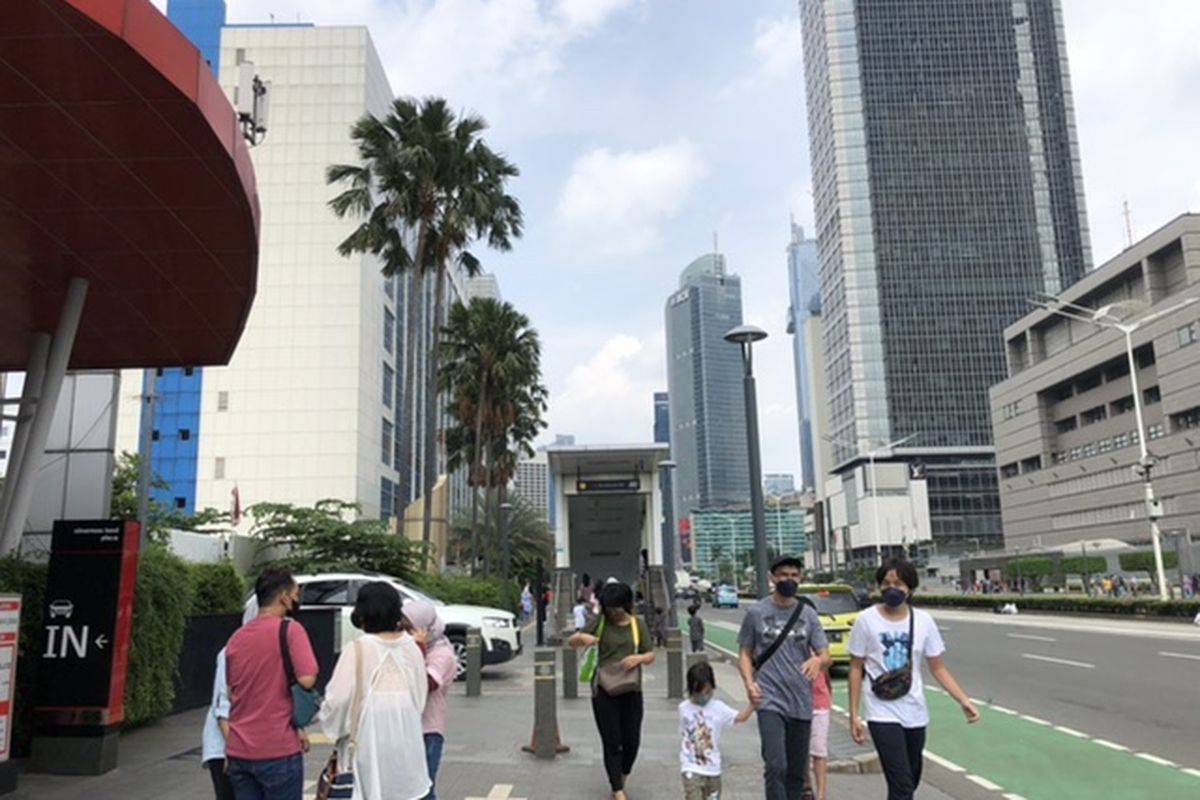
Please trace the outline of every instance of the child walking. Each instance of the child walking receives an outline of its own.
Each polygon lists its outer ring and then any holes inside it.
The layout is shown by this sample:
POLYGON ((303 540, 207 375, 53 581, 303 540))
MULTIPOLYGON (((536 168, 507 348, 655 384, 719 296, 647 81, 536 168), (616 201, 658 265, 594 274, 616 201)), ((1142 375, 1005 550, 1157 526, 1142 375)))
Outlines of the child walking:
POLYGON ((688 607, 689 618, 688 625, 691 648, 691 652, 695 653, 704 652, 705 625, 699 614, 700 606, 693 604, 688 607))
POLYGON ((683 780, 683 800, 719 800, 721 793, 721 758, 719 742, 723 729, 733 724, 744 724, 754 712, 752 704, 738 713, 721 700, 714 699, 715 677, 711 666, 704 661, 690 668, 687 674, 688 699, 679 705, 681 745, 680 757, 683 780))
POLYGON ((813 713, 810 746, 812 773, 809 783, 810 795, 814 800, 826 800, 828 757, 828 738, 832 700, 831 686, 828 671, 822 671, 812 685, 813 713))

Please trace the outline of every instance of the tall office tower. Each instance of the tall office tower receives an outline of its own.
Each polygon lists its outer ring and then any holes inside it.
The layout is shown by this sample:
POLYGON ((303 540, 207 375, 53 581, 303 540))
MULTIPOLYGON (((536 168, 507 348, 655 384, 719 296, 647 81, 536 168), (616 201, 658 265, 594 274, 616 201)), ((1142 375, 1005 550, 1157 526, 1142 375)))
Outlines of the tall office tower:
POLYGON ((800 487, 802 491, 813 491, 824 478, 816 473, 813 436, 814 390, 808 378, 808 351, 805 322, 812 315, 820 312, 820 289, 816 240, 805 237, 804 229, 794 223, 794 219, 791 224, 791 240, 787 248, 789 292, 790 300, 787 331, 792 335, 801 464, 800 487))
POLYGON ((543 449, 535 453, 533 457, 520 459, 517 463, 512 489, 513 493, 521 496, 527 500, 538 515, 549 523, 551 502, 550 497, 550 482, 548 458, 547 452, 543 449))
MULTIPOLYGON (((1002 331, 1027 311, 1027 299, 1040 292, 1056 293, 1083 277, 1090 256, 1060 0, 801 0, 812 172, 833 435, 840 441, 833 459, 847 479, 870 449, 913 435, 893 458, 925 463, 935 538, 977 537, 998 543, 1001 531, 987 389, 1006 375, 1002 331)), ((883 532, 869 530, 855 545, 878 545, 883 532)))
POLYGON ((741 284, 739 276, 727 274, 724 255, 710 254, 698 258, 681 273, 680 288, 668 300, 665 308, 671 455, 678 465, 673 476, 673 508, 676 519, 685 520, 694 509, 746 502, 750 493, 744 398, 742 384, 743 365, 739 347, 723 340, 726 332, 742 324, 741 284))
MULTIPOLYGON (((673 491, 673 470, 668 469, 663 472, 660 477, 663 500, 663 517, 661 525, 661 534, 665 542, 668 536, 675 536, 678 543, 675 548, 676 564, 683 560, 684 550, 683 543, 674 531, 678 529, 678 521, 674 514, 673 491)), ((655 392, 653 396, 654 409, 653 430, 653 438, 655 443, 670 443, 670 407, 669 394, 665 392, 655 392)))

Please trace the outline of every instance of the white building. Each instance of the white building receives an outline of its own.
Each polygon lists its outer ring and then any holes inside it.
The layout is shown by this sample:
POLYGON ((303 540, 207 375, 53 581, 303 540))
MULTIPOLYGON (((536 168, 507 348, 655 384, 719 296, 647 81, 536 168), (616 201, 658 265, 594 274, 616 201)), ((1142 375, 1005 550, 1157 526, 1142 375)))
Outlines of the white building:
POLYGON ((539 451, 531 458, 518 461, 512 489, 514 494, 518 494, 527 500, 542 518, 550 522, 550 490, 549 461, 545 449, 539 451))
POLYGON ((467 297, 472 300, 477 298, 492 299, 498 301, 503 301, 497 276, 491 273, 482 273, 467 280, 467 297))

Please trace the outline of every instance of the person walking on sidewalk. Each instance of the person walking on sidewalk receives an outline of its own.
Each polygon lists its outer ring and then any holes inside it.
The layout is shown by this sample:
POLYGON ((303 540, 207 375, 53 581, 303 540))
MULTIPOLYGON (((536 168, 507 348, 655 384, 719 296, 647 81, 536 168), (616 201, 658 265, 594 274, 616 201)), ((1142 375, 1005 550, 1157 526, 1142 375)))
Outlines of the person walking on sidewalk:
POLYGON ((426 800, 437 800, 436 783, 444 746, 447 724, 449 690, 458 674, 458 661, 452 645, 444 633, 444 624, 433 605, 419 601, 405 604, 403 613, 411 632, 418 643, 425 646, 425 666, 428 679, 428 695, 422 717, 422 724, 429 777, 433 785, 426 800))
POLYGON ((700 653, 704 652, 705 627, 702 619, 699 614, 700 606, 694 604, 688 607, 689 616, 688 625, 691 648, 691 652, 696 653, 700 653))
POLYGON ((354 772, 354 800, 421 800, 431 791, 421 719, 428 696, 428 676, 422 649, 411 635, 401 630, 402 599, 393 585, 381 581, 366 584, 359 590, 351 622, 366 634, 342 651, 329 682, 319 719, 324 734, 337 743, 338 763, 354 772))
POLYGON ((300 588, 290 572, 268 569, 257 578, 255 591, 259 614, 233 634, 226 647, 226 671, 230 701, 226 752, 229 776, 236 800, 301 800, 304 781, 303 753, 308 751, 307 739, 293 725, 293 701, 284 655, 284 647, 290 658, 297 685, 310 690, 317 682, 318 666, 308 635, 300 624, 288 621, 300 604, 300 588))
POLYGON ((832 694, 828 671, 823 671, 812 684, 813 700, 813 718, 810 742, 811 766, 811 779, 808 785, 811 790, 811 795, 814 800, 826 800, 828 763, 828 741, 830 718, 832 706, 832 694))
POLYGON ((681 745, 680 759, 683 776, 683 800, 720 800, 722 761, 719 746, 721 732, 729 725, 745 723, 754 712, 754 705, 748 705, 739 713, 720 700, 714 700, 715 676, 711 666, 706 661, 692 665, 687 674, 688 699, 679 704, 681 745))
POLYGON ((865 693, 867 722, 888 786, 887 800, 912 800, 921 778, 926 730, 929 720, 920 665, 923 657, 935 679, 961 707, 968 723, 979 722, 980 714, 944 663, 945 644, 931 615, 908 604, 920 580, 914 566, 903 558, 889 558, 877 569, 875 578, 884 600, 861 613, 852 627, 848 650, 851 656, 849 679, 850 729, 855 743, 864 744, 867 737, 859 715, 865 673, 870 680, 870 691, 865 693))
POLYGON ((798 800, 802 795, 806 781, 813 709, 812 683, 830 663, 828 642, 816 612, 811 605, 800 602, 796 596, 803 564, 796 557, 784 556, 775 561, 771 569, 775 590, 747 610, 738 638, 740 649, 739 667, 750 703, 756 706, 763 761, 766 800, 798 800))
POLYGON ((212 699, 203 730, 202 741, 202 766, 209 771, 212 781, 216 800, 234 800, 233 789, 229 779, 225 752, 229 717, 229 695, 226 677, 226 651, 223 647, 217 656, 212 699))
POLYGON ((601 614, 583 630, 572 635, 567 643, 574 648, 598 646, 597 672, 592 683, 594 716, 603 747, 604 764, 614 800, 626 800, 625 786, 636 760, 640 745, 643 705, 641 669, 655 662, 655 654, 646 624, 633 613, 634 595, 628 584, 613 582, 604 585, 600 592, 601 614))

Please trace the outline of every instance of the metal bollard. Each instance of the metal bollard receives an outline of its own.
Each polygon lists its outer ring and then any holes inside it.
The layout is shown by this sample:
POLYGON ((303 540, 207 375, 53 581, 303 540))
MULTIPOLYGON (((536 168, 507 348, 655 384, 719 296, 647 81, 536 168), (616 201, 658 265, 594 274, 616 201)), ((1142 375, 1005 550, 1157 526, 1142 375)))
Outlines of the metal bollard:
POLYGON ((666 638, 668 678, 668 699, 682 699, 684 692, 684 666, 682 636, 679 629, 668 629, 666 638))
POLYGON ((539 649, 535 654, 535 696, 533 750, 538 758, 554 758, 557 750, 558 730, 556 712, 556 652, 552 649, 539 649))
POLYGON ((467 633, 466 652, 466 697, 481 697, 482 649, 482 637, 480 628, 469 628, 467 633))
POLYGON ((578 652, 573 648, 565 646, 562 650, 562 670, 563 698, 568 699, 577 699, 579 695, 578 675, 579 671, 578 660, 578 652))

